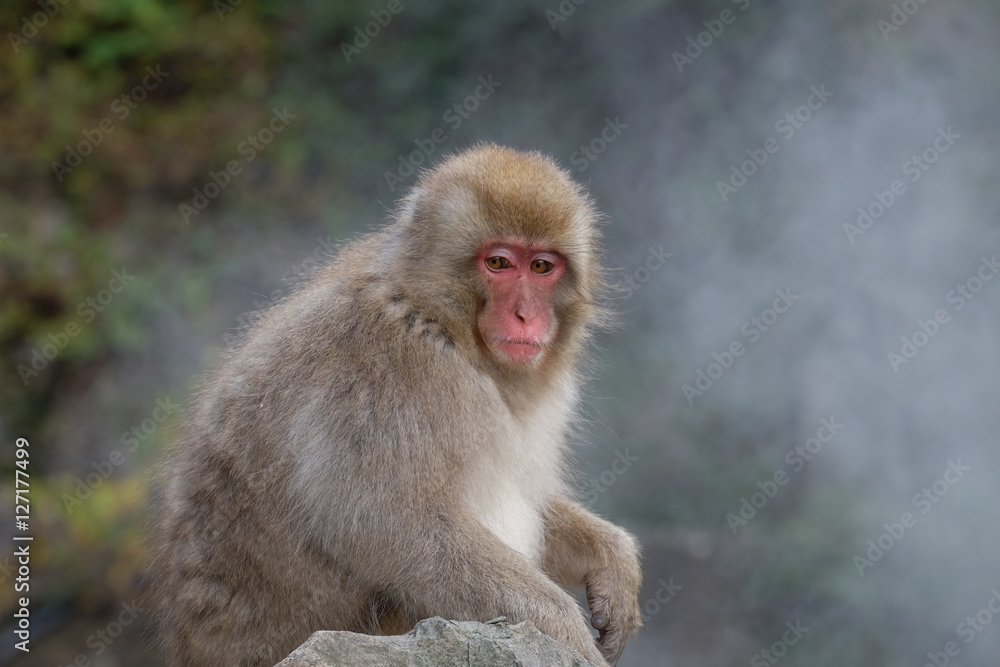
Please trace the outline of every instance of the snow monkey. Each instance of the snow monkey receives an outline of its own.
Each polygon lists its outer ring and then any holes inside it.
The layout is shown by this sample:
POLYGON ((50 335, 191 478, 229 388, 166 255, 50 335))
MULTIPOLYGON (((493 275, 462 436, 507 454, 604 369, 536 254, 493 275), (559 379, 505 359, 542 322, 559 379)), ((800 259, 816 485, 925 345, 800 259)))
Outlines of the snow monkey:
POLYGON ((581 365, 593 330, 607 320, 597 214, 589 197, 549 157, 486 144, 449 157, 421 176, 385 228, 347 244, 297 292, 269 310, 193 398, 184 433, 174 447, 160 513, 155 573, 164 654, 172 665, 274 665, 317 630, 345 630, 370 634, 403 634, 426 616, 485 621, 504 615, 512 623, 527 621, 597 664, 617 660, 630 634, 641 624, 637 594, 641 581, 637 540, 574 501, 566 465, 566 439, 578 402, 581 365), (594 635, 581 608, 564 587, 585 587, 594 635))

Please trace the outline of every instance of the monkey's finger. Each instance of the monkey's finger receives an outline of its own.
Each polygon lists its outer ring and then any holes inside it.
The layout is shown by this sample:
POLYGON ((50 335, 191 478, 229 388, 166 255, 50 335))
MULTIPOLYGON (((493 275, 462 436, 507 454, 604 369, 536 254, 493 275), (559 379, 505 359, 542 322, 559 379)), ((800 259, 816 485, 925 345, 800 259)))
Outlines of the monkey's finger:
POLYGON ((587 595, 588 605, 592 614, 591 619, 591 626, 598 630, 603 630, 607 628, 610 622, 610 602, 608 598, 602 595, 597 594, 589 584, 586 591, 587 595))

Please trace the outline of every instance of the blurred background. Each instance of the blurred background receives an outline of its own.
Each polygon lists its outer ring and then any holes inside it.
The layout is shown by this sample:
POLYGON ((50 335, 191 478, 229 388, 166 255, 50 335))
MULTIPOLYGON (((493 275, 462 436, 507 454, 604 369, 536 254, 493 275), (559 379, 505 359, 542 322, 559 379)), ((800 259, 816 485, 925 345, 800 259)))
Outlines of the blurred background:
POLYGON ((156 463, 176 432, 190 390, 263 310, 286 295, 342 242, 379 225, 419 168, 480 140, 549 152, 589 187, 607 215, 607 252, 623 326, 601 340, 578 443, 580 493, 594 509, 637 532, 644 546, 643 630, 627 647, 620 667, 767 665, 994 665, 1000 648, 1000 483, 1000 353, 1000 200, 997 165, 1000 132, 1000 3, 846 0, 836 2, 647 0, 279 2, 263 0, 9 0, 0 7, 0 378, 0 611, 0 660, 20 665, 155 665, 143 590, 149 499, 156 496, 156 463), (30 442, 31 653, 15 651, 15 486, 17 437, 30 442))

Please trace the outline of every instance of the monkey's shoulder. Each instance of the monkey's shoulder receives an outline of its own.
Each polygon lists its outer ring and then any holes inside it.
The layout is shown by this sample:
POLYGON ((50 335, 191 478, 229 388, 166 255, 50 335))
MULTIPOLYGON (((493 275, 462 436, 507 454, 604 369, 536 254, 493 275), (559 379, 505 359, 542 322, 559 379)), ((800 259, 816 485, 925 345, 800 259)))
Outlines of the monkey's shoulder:
POLYGON ((274 310, 233 359, 227 372, 232 379, 230 386, 240 385, 244 392, 254 393, 254 386, 290 403, 289 407, 298 409, 318 402, 325 411, 361 410, 360 401, 378 401, 380 410, 395 402, 398 409, 410 406, 415 410, 440 410, 440 396, 451 396, 457 401, 474 403, 481 409, 500 399, 494 386, 468 360, 441 314, 432 312, 376 274, 361 274, 348 279, 321 281, 274 310))

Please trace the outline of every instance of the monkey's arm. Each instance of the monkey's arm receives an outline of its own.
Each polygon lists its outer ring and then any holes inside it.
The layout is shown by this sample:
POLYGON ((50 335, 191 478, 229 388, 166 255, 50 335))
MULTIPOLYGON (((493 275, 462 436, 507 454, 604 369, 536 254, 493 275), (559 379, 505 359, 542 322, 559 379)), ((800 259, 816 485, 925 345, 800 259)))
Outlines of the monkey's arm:
POLYGON ((555 498, 548 504, 545 514, 545 549, 543 557, 543 569, 555 580, 564 586, 585 586, 589 606, 592 613, 592 624, 600 633, 600 643, 603 654, 610 661, 617 660, 630 634, 641 625, 638 591, 641 584, 638 543, 631 535, 622 529, 596 516, 578 504, 561 498, 555 498))
POLYGON ((438 514, 430 521, 401 521, 394 535, 386 531, 381 533, 381 548, 377 548, 378 557, 359 560, 362 575, 393 593, 411 617, 422 618, 433 615, 462 620, 470 619, 483 621, 505 615, 510 623, 531 622, 543 633, 574 648, 590 661, 603 666, 602 655, 575 600, 523 556, 506 545, 471 516, 451 512, 438 514))

